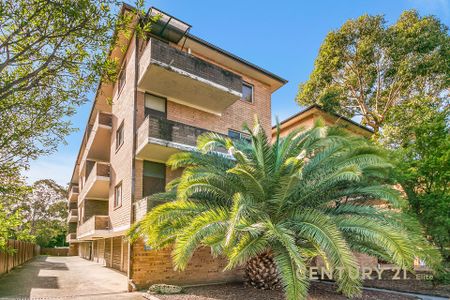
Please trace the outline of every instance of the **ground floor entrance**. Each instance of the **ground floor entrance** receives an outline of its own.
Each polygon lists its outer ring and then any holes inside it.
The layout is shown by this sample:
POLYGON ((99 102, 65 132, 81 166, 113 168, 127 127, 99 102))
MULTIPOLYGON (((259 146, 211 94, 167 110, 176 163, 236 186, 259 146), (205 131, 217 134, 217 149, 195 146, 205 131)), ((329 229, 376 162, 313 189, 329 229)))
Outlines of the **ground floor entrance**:
POLYGON ((93 241, 88 241, 79 243, 78 250, 78 255, 83 258, 117 270, 126 273, 128 269, 128 261, 129 257, 128 253, 129 249, 128 242, 124 236, 119 236, 115 237, 101 239, 97 239, 93 241))

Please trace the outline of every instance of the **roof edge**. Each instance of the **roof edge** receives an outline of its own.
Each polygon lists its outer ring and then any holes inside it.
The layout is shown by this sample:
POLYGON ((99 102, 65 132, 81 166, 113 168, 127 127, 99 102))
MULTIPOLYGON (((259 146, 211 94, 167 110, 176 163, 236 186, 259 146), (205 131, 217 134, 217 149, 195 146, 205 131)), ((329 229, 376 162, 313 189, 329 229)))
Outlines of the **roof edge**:
POLYGON ((186 36, 191 39, 218 52, 242 63, 262 73, 269 77, 278 81, 284 85, 285 84, 289 81, 275 74, 244 59, 240 57, 209 42, 199 37, 188 32, 186 36))
MULTIPOLYGON (((371 129, 348 118, 340 114, 333 112, 325 110, 322 106, 316 103, 314 103, 297 113, 285 119, 278 124, 279 125, 281 125, 305 113, 314 108, 316 108, 324 112, 344 120, 358 127, 371 133, 375 132, 371 129)), ((278 126, 276 125, 275 125, 271 127, 274 129, 278 126)))

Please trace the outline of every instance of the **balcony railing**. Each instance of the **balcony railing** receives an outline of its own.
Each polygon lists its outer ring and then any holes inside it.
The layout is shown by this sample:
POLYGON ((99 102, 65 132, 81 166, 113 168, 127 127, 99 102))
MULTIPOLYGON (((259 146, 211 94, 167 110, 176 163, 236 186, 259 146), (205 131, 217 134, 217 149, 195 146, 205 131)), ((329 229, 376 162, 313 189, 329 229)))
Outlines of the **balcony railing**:
MULTIPOLYGON (((203 134, 211 131, 206 129, 197 127, 150 115, 148 115, 137 131, 137 143, 138 147, 137 152, 138 157, 145 159, 155 159, 165 161, 169 155, 177 151, 192 151, 196 146, 198 137, 203 134), (170 150, 164 150, 163 148, 172 149, 170 150), (160 155, 161 157, 155 157, 160 155)), ((219 149, 219 152, 225 153, 226 149, 219 149)), ((227 136, 219 133, 215 133, 223 136, 227 136)))
POLYGON ((151 38, 146 46, 140 60, 139 77, 138 84, 139 88, 160 94, 170 97, 173 101, 182 103, 188 105, 192 104, 199 108, 213 113, 220 114, 229 106, 242 97, 242 77, 217 65, 180 50, 164 42, 151 38))
MULTIPOLYGON (((193 126, 181 123, 163 118, 152 116, 149 116, 148 115, 142 126, 144 131, 146 128, 146 136, 148 137, 186 145, 196 147, 198 137, 203 134, 211 131, 206 129, 193 126)), ((225 137, 226 135, 215 133, 225 137)))
POLYGON ((87 239, 96 237, 99 238, 106 235, 110 228, 109 216, 98 215, 94 215, 78 227, 77 234, 78 239, 87 239))
POLYGON ((161 204, 166 203, 163 201, 159 201, 153 200, 149 197, 146 197, 139 200, 134 203, 134 212, 136 220, 137 221, 141 220, 151 209, 161 204))
POLYGON ((86 141, 85 149, 82 160, 93 159, 108 161, 109 159, 110 132, 112 127, 112 115, 108 113, 98 112, 93 124, 88 126, 85 139, 86 141))
POLYGON ((66 238, 66 242, 69 243, 75 241, 77 238, 77 234, 75 233, 70 233, 68 234, 67 234, 66 238))
POLYGON ((107 199, 109 195, 110 168, 110 163, 99 162, 87 161, 86 166, 87 172, 86 180, 84 184, 80 194, 79 201, 80 202, 87 197, 91 197, 101 199, 107 199))
POLYGON ((76 202, 78 198, 79 190, 78 186, 74 185, 72 185, 69 191, 68 198, 70 202, 74 201, 76 202))
POLYGON ((68 222, 77 222, 78 216, 78 209, 70 209, 69 212, 68 218, 68 222))

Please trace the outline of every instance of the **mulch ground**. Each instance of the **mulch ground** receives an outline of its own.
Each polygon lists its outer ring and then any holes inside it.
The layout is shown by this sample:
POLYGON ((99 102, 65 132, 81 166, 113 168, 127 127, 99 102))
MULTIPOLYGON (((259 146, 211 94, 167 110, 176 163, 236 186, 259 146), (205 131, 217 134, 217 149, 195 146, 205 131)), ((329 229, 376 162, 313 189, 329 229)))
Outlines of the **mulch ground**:
POLYGON ((432 282, 428 281, 416 280, 400 280, 396 281, 388 280, 372 280, 364 282, 364 286, 369 287, 388 289, 393 290, 407 292, 438 296, 450 298, 450 285, 441 285, 433 286, 432 282))
POLYGON ((367 280, 364 281, 364 286, 368 287, 381 288, 399 291, 409 292, 430 295, 432 295, 450 298, 450 285, 446 285, 442 284, 438 285, 433 285, 433 282, 431 280, 427 280, 425 276, 431 273, 418 271, 417 273, 413 274, 408 271, 407 277, 405 277, 409 279, 392 280, 394 273, 390 271, 384 271, 381 281, 377 279, 367 280))
MULTIPOLYGON (((162 300, 244 300, 284 300, 283 293, 280 291, 268 291, 258 290, 251 287, 246 287, 240 283, 236 283, 234 284, 229 284, 193 287, 185 288, 185 294, 179 295, 155 295, 162 300)), ((335 286, 317 282, 313 282, 310 287, 308 300, 345 300, 347 298, 337 293, 335 286)), ((417 299, 414 297, 404 296, 381 292, 371 291, 364 291, 361 297, 351 298, 358 300, 404 300, 417 299)))

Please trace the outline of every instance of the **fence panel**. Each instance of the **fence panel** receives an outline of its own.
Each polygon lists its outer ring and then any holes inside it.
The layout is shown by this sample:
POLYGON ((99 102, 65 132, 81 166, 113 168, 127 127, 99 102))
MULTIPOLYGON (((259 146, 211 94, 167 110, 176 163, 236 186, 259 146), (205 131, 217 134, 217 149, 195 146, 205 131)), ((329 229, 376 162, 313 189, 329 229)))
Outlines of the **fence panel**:
POLYGON ((14 249, 14 253, 7 253, 0 250, 0 274, 9 272, 13 268, 24 263, 29 260, 35 256, 40 254, 40 247, 32 243, 20 241, 13 240, 9 240, 7 244, 10 247, 14 249))

